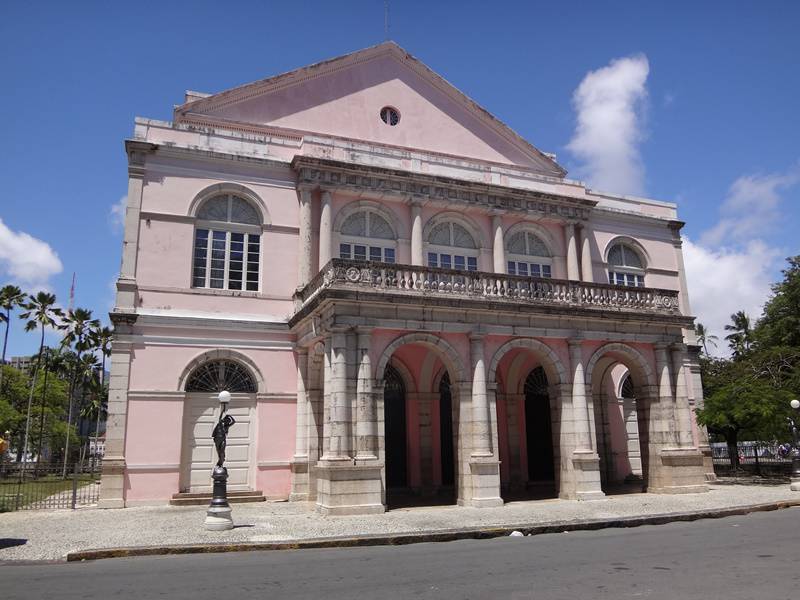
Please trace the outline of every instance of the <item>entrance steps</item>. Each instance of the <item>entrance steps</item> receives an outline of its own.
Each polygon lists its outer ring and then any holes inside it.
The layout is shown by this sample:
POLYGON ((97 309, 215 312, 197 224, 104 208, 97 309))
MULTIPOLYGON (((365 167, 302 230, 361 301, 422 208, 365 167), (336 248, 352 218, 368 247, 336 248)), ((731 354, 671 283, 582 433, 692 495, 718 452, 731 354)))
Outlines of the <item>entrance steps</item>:
MULTIPOLYGON (((191 506, 208 505, 212 498, 212 493, 210 492, 188 493, 175 493, 168 503, 173 506, 191 506)), ((266 499, 261 490, 253 491, 228 491, 227 496, 229 504, 243 503, 264 502, 266 499)))

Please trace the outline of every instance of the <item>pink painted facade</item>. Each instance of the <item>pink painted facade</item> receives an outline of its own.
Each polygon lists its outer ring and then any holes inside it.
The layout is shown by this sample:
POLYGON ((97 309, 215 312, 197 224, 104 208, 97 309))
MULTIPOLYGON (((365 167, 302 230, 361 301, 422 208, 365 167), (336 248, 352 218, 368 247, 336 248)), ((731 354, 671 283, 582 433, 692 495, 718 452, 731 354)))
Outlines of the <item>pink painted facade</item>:
POLYGON ((213 95, 189 92, 169 123, 137 118, 133 138, 128 140, 129 188, 122 264, 113 319, 116 327, 102 504, 109 507, 166 502, 177 493, 207 491, 213 451, 210 440, 219 388, 231 388, 235 424, 227 453, 231 489, 263 492, 267 498, 315 501, 323 513, 375 512, 400 501, 445 495, 461 505, 490 506, 523 494, 589 498, 612 492, 615 485, 633 482, 659 492, 703 491, 705 434, 697 429, 690 409, 702 400, 675 205, 597 193, 568 178, 561 167, 395 44, 388 43, 213 95))

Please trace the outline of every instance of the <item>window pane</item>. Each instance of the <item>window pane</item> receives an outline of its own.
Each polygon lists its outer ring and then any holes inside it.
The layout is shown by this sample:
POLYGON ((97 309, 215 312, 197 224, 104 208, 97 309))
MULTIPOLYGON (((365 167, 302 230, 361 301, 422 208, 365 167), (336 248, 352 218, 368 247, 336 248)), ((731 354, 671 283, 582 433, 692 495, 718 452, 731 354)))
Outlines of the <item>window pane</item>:
POLYGON ((370 257, 370 261, 376 261, 380 262, 382 259, 382 248, 378 247, 369 247, 370 257))
POLYGON ((223 289, 223 281, 220 277, 220 279, 213 279, 213 277, 210 281, 210 287, 216 289, 223 289))
POLYGON ((367 251, 366 246, 358 245, 354 245, 354 260, 366 261, 367 251))
POLYGON ((552 277, 551 272, 551 266, 549 265, 542 265, 542 276, 547 278, 551 278, 552 277))
POLYGON ((536 264, 530 264, 530 275, 533 277, 541 277, 541 272, 540 265, 536 264))
POLYGON ((516 267, 516 263, 513 261, 508 261, 507 266, 507 268, 508 274, 512 275, 516 275, 517 274, 516 267))
POLYGON ((231 235, 231 242, 244 242, 244 234, 242 233, 232 232, 231 235))
POLYGON ((523 263, 519 262, 518 265, 519 274, 525 276, 539 276, 538 272, 534 272, 534 267, 537 265, 530 265, 531 268, 529 270, 529 266, 527 263, 523 263))
POLYGON ((206 258, 207 252, 207 248, 202 248, 196 247, 195 249, 194 256, 196 260, 201 260, 204 262, 206 258))
POLYGON ((384 249, 384 261, 388 263, 394 263, 395 261, 395 250, 392 248, 388 248, 384 249))
POLYGON ((473 271, 477 271, 477 258, 475 257, 467 257, 467 264, 468 270, 473 271))
POLYGON ((454 255, 454 267, 455 269, 464 270, 465 268, 465 257, 456 255, 455 257, 454 255))
POLYGON ((636 277, 637 279, 637 285, 640 287, 644 287, 644 277, 642 276, 637 275, 636 277))
POLYGON ((256 282, 252 282, 248 281, 246 285, 246 289, 249 291, 258 291, 258 283, 256 282))
POLYGON ((343 259, 350 259, 351 257, 351 248, 350 244, 340 244, 340 258, 343 259))
POLYGON ((205 276, 205 268, 201 267, 195 267, 193 270, 193 276, 196 277, 200 277, 204 278, 205 276))
POLYGON ((235 290, 241 290, 242 288, 241 289, 242 282, 239 280, 232 280, 230 281, 229 282, 228 289, 235 290))
POLYGON ((193 280, 192 286, 198 288, 206 287, 205 286, 205 277, 203 276, 201 277, 194 277, 193 280))
POLYGON ((451 268, 451 256, 448 254, 440 254, 440 266, 443 268, 447 268, 447 269, 451 268))
POLYGON ((437 267, 438 265, 438 257, 437 253, 428 253, 428 266, 431 267, 437 267))

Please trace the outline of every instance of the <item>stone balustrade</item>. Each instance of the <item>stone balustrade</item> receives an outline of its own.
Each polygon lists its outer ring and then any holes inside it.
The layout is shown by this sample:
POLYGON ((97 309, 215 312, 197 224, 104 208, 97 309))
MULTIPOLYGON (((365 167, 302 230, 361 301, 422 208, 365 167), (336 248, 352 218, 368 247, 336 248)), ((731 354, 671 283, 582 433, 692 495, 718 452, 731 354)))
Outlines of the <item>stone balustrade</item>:
POLYGON ((300 302, 304 304, 326 289, 351 289, 425 297, 443 296, 476 300, 482 298, 486 300, 527 304, 565 306, 675 315, 680 315, 677 291, 652 288, 619 286, 615 285, 509 275, 474 271, 465 271, 430 267, 337 259, 333 259, 298 293, 300 302))

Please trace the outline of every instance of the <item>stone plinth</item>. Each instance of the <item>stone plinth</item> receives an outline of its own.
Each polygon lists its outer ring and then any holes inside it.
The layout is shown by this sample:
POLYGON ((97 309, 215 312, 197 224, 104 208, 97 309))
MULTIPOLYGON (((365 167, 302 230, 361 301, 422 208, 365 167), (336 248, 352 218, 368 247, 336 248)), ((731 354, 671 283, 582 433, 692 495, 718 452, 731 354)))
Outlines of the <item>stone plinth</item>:
POLYGON ((385 509, 382 499, 382 483, 381 474, 384 463, 376 461, 373 465, 354 465, 350 460, 346 461, 321 461, 313 469, 313 474, 317 480, 317 511, 325 515, 344 515, 384 513, 385 509))
POLYGON ((575 450, 572 455, 573 473, 575 487, 574 498, 578 500, 600 500, 606 498, 602 490, 600 471, 600 459, 596 452, 589 450, 575 450))
POLYGON ((310 499, 309 488, 309 465, 307 457, 294 456, 290 464, 292 480, 291 487, 292 485, 289 501, 306 501, 310 499))
POLYGON ((669 494, 686 493, 701 493, 709 490, 706 480, 704 461, 703 455, 698 448, 690 447, 683 447, 679 448, 663 448, 655 458, 657 464, 650 464, 650 471, 648 493, 665 493, 669 494))
POLYGON ((469 462, 472 482, 472 498, 464 504, 466 505, 481 508, 502 506, 504 503, 500 495, 500 463, 491 456, 486 458, 472 456, 469 462))

